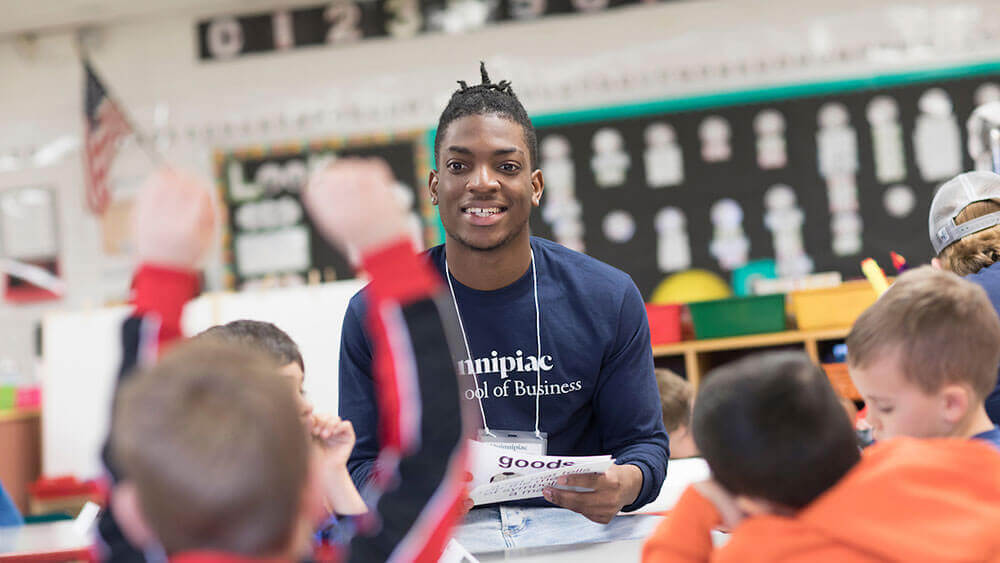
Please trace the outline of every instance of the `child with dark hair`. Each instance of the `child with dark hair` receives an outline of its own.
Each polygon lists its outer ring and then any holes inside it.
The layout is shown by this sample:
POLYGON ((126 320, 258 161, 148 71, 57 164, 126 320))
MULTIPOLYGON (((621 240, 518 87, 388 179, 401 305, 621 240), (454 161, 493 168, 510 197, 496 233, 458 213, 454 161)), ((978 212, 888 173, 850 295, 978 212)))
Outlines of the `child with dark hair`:
POLYGON ((289 335, 272 323, 256 320, 242 319, 209 328, 195 336, 192 340, 223 343, 261 353, 277 366, 277 373, 290 379, 295 390, 302 420, 306 428, 312 436, 320 458, 326 460, 325 474, 326 480, 325 495, 326 507, 331 515, 331 523, 323 528, 327 538, 344 538, 337 528, 338 516, 358 515, 367 512, 365 504, 352 481, 346 467, 346 457, 354 446, 355 436, 351 423, 335 415, 314 413, 312 403, 305 398, 303 386, 304 380, 304 362, 298 347, 289 335))
MULTIPOLYGON (((492 82, 481 64, 481 84, 470 86, 461 81, 442 113, 435 136, 436 167, 427 179, 432 204, 437 205, 446 236, 445 244, 430 249, 426 256, 448 286, 447 302, 457 315, 462 345, 455 360, 458 370, 476 389, 488 389, 488 393, 469 392, 464 397, 479 415, 480 439, 494 443, 517 431, 529 453, 559 455, 613 455, 617 463, 602 474, 569 476, 561 486, 546 490, 544 498, 523 501, 517 508, 504 504, 473 509, 459 534, 459 542, 474 552, 557 543, 568 538, 579 542, 629 537, 623 526, 644 535, 643 516, 614 519, 620 510, 633 511, 656 498, 665 476, 669 454, 656 388, 648 326, 642 296, 627 274, 587 256, 530 234, 529 216, 540 203, 545 181, 537 157, 537 137, 528 115, 507 81, 492 82)), ((340 363, 340 415, 354 423, 359 438, 348 465, 359 489, 370 481, 381 439, 373 406, 378 401, 372 385, 371 339, 361 321, 370 303, 367 289, 352 298, 343 325, 340 363)))
POLYGON ((852 427, 824 373, 802 353, 776 352, 751 357, 710 372, 699 390, 693 417, 694 438, 713 474, 712 480, 692 485, 643 548, 643 562, 688 561, 920 561, 989 560, 1000 551, 1000 537, 995 532, 1000 523, 1000 457, 986 444, 971 441, 899 439, 873 446, 860 454, 852 427), (723 524, 733 531, 726 546, 714 551, 710 531, 723 524))
POLYGON ((293 363, 304 373, 304 362, 298 346, 289 335, 272 323, 258 320, 241 319, 222 325, 212 326, 195 337, 214 338, 261 351, 274 359, 282 367, 290 367, 293 363))

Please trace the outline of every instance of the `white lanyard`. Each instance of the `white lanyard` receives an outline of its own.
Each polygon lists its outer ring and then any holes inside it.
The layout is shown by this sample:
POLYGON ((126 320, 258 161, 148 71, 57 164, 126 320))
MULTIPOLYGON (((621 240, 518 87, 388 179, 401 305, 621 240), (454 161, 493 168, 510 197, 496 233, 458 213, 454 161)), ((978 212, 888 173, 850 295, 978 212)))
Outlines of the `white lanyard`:
MULTIPOLYGON (((535 436, 542 440, 542 436, 539 426, 540 412, 539 408, 541 384, 540 372, 541 358, 540 318, 537 283, 537 277, 532 249, 531 254, 531 268, 532 272, 537 344, 536 367, 536 388, 535 423, 534 428, 535 436)), ((479 384, 475 368, 475 363, 472 356, 457 300, 453 287, 451 274, 448 265, 447 256, 445 255, 446 276, 458 319, 472 374, 477 388, 479 384)), ((477 393, 485 434, 493 437, 497 437, 489 430, 481 398, 477 393)))

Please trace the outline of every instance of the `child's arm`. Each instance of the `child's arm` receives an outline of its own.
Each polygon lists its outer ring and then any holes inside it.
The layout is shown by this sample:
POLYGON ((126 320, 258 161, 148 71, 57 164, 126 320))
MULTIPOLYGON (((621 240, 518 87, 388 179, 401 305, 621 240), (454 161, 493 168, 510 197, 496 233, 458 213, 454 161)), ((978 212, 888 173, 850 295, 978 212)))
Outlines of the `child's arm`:
POLYGON ((202 259, 210 245, 215 228, 215 214, 209 185, 199 179, 171 169, 164 169, 153 175, 144 185, 136 201, 132 217, 138 267, 133 280, 132 299, 135 308, 130 318, 139 321, 131 325, 127 321, 123 338, 124 354, 121 373, 126 374, 137 365, 152 363, 169 343, 181 337, 181 318, 184 305, 199 292, 198 271, 202 259))
MULTIPOLYGON (((138 267, 133 279, 131 300, 135 308, 122 327, 122 358, 117 386, 137 367, 153 363, 167 345, 181 336, 181 318, 184 306, 199 290, 198 267, 211 242, 215 226, 215 215, 208 186, 195 178, 166 168, 154 174, 144 185, 137 199, 133 212, 134 235, 138 267)), ((114 475, 112 464, 105 448, 105 460, 114 475)))
POLYGON ((459 386, 448 344, 445 318, 434 297, 440 296, 440 282, 435 272, 415 252, 406 236, 402 212, 391 197, 392 176, 385 164, 377 161, 339 160, 312 181, 306 193, 306 203, 316 225, 331 241, 357 249, 372 280, 366 292, 367 315, 364 321, 372 340, 372 374, 377 406, 379 451, 365 496, 378 512, 361 524, 362 531, 372 530, 373 536, 358 536, 351 543, 350 561, 396 560, 437 562, 458 515, 464 490, 465 449, 459 386))
MULTIPOLYGON (((215 218, 209 187, 198 180, 171 170, 162 170, 153 175, 142 188, 134 208, 133 224, 138 266, 132 284, 133 311, 123 324, 121 335, 122 355, 115 395, 119 386, 137 367, 154 362, 166 345, 181 337, 180 323, 183 307, 199 290, 197 268, 211 241, 215 225, 215 218)), ((109 560, 141 560, 142 555, 125 541, 110 509, 103 512, 99 521, 99 532, 109 560)), ((113 482, 121 478, 106 440, 102 453, 102 458, 113 482)))
POLYGON ((723 519, 715 505, 694 486, 689 486, 677 504, 646 542, 643 548, 642 563, 691 562, 709 561, 713 551, 711 531, 723 523, 723 519))

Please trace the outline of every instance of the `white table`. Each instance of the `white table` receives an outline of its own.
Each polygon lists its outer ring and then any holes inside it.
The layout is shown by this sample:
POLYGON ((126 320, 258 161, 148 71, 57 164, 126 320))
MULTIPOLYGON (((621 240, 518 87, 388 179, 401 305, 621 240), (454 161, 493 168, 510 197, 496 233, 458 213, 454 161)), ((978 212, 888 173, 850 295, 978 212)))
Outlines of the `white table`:
POLYGON ((512 561, 520 563, 579 563, 616 561, 622 563, 639 561, 644 540, 640 539, 605 543, 576 544, 541 548, 518 549, 478 555, 478 560, 483 563, 502 561, 512 561))
POLYGON ((73 520, 9 527, 0 527, 0 562, 39 560, 57 560, 44 557, 62 556, 66 559, 86 559, 93 543, 91 538, 79 532, 73 520))

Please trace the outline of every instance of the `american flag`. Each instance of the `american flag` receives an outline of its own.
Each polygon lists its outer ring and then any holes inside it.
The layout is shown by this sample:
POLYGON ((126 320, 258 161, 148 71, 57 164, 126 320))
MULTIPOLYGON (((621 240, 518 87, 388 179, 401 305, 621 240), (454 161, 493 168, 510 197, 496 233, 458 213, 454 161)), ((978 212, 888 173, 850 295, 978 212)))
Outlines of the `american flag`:
POLYGON ((131 133, 133 129, 119 107, 109 96, 107 91, 94 72, 89 63, 84 63, 85 79, 85 94, 84 99, 85 121, 85 135, 84 160, 87 204, 94 213, 99 215, 103 213, 110 202, 111 196, 107 183, 107 175, 116 154, 119 139, 131 133))

